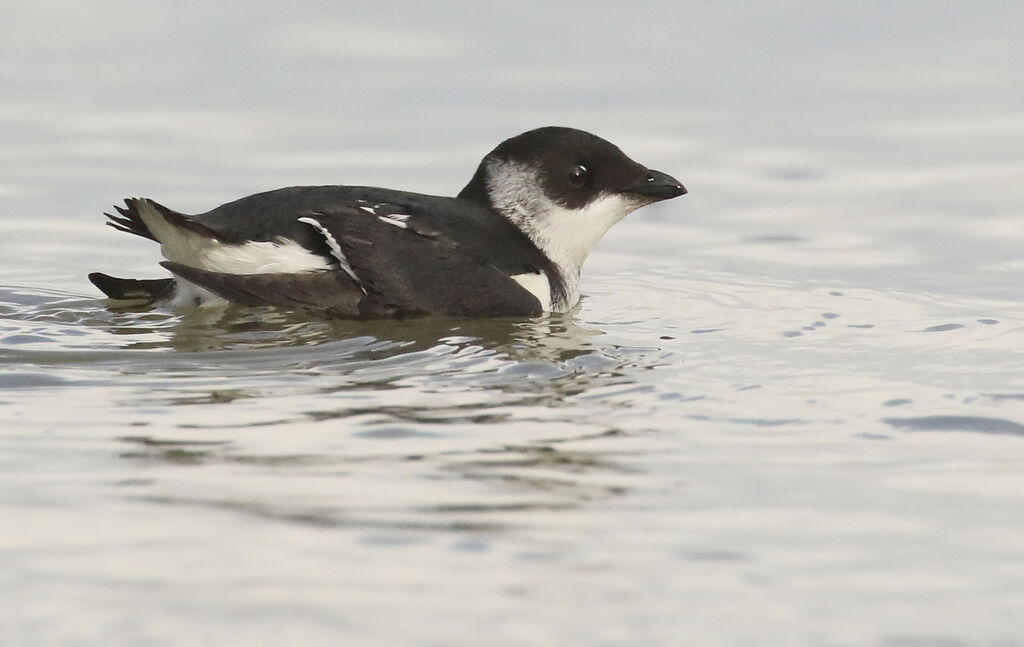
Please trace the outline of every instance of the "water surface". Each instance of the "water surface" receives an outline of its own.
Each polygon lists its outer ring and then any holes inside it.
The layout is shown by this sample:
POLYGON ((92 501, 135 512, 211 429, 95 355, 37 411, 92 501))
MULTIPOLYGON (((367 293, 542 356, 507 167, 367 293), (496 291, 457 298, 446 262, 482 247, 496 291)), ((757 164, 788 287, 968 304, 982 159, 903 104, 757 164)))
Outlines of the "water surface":
POLYGON ((311 1, 284 6, 108 3, 101 8, 58 2, 12 8, 1 29, 0 176, 0 588, 3 644, 718 645, 1019 645, 1024 592, 1024 309, 1021 299, 1022 101, 1018 5, 863 4, 855 8, 782 1, 765 4, 533 5, 501 9, 468 3, 442 10, 401 3, 345 7, 311 1), (237 308, 191 313, 109 308, 84 278, 88 271, 159 277, 157 246, 102 227, 102 212, 124 195, 147 195, 185 211, 201 211, 244 194, 290 184, 365 183, 452 194, 467 181, 480 156, 504 137, 548 122, 593 129, 642 162, 681 177, 691 194, 637 213, 613 229, 586 266, 579 311, 530 319, 327 322, 273 310, 237 308))

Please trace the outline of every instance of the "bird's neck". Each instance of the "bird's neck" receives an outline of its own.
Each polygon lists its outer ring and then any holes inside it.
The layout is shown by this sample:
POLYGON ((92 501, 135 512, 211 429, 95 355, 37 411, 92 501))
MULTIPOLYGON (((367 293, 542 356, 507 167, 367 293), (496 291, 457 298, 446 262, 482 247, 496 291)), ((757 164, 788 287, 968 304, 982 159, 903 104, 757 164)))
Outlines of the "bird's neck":
POLYGON ((604 194, 579 209, 571 209, 559 204, 544 194, 541 183, 533 170, 511 162, 493 161, 486 167, 481 181, 488 204, 527 235, 531 240, 558 268, 566 285, 570 309, 578 300, 581 269, 588 256, 609 228, 642 204, 617 194, 604 194))

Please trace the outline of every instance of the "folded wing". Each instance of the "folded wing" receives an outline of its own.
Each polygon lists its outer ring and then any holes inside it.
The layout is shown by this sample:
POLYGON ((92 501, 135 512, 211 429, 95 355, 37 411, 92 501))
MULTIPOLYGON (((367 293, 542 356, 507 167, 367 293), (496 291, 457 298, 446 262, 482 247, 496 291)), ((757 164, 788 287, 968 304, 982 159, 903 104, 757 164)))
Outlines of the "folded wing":
POLYGON ((330 268, 288 273, 231 273, 196 267, 176 261, 163 264, 176 275, 226 299, 249 305, 270 305, 310 310, 330 316, 361 317, 399 316, 428 314, 472 316, 535 315, 544 309, 539 299, 514 279, 511 271, 477 248, 460 242, 458 232, 434 215, 412 213, 416 209, 358 200, 294 214, 296 219, 324 238, 334 262, 330 268))

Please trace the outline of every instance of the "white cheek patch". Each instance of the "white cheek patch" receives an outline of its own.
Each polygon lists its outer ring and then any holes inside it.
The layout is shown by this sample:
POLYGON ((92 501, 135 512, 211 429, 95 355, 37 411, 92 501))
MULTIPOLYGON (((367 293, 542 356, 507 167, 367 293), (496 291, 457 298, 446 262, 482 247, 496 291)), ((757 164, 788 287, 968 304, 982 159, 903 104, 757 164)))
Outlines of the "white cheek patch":
POLYGON ((488 166, 487 188, 496 209, 522 230, 547 257, 557 266, 566 286, 566 302, 553 304, 557 308, 569 310, 579 301, 579 276, 584 261, 610 227, 645 203, 619 194, 603 194, 579 209, 569 209, 555 202, 545 195, 535 171, 524 166, 494 159, 488 166))
POLYGON ((641 205, 637 202, 616 194, 605 194, 580 209, 569 209, 550 202, 541 215, 536 215, 532 220, 532 231, 527 232, 540 248, 565 272, 577 275, 587 257, 607 231, 616 223, 641 205))
POLYGON ((546 312, 552 309, 549 278, 543 273, 525 273, 511 276, 513 280, 537 298, 541 305, 542 310, 546 312))
POLYGON ((161 251, 167 260, 210 271, 235 274, 292 273, 329 268, 329 264, 325 259, 290 240, 250 242, 239 245, 226 243, 173 225, 166 220, 160 212, 147 201, 141 199, 138 203, 138 213, 149 230, 161 244, 161 251))

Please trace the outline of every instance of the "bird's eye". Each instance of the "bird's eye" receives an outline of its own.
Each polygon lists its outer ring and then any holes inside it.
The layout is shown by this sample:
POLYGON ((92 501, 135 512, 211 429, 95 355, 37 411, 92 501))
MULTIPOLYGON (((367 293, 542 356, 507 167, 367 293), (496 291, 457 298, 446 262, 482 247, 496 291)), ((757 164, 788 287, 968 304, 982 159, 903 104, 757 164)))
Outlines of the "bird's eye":
POLYGON ((586 183, 588 171, 587 167, 582 164, 577 164, 568 175, 568 180, 570 184, 577 188, 581 187, 586 183))

